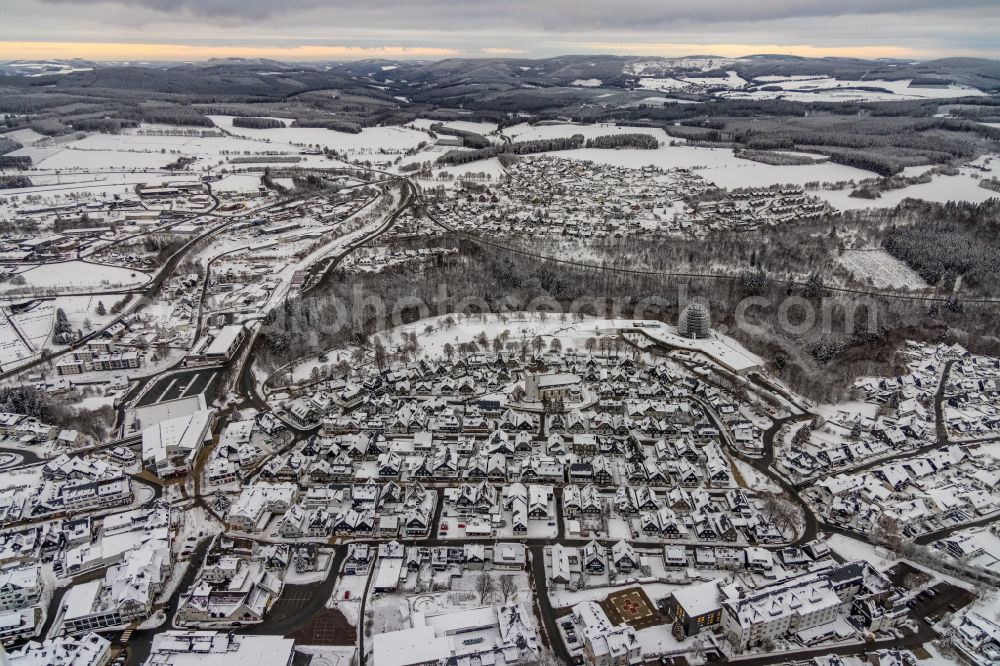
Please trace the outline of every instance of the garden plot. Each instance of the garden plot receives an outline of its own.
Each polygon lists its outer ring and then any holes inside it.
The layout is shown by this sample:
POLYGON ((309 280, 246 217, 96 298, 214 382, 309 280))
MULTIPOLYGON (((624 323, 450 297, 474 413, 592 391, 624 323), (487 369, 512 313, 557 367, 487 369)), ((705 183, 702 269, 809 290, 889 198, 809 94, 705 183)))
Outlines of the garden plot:
POLYGON ((13 285, 10 281, 0 284, 0 292, 15 293, 22 290, 76 290, 80 291, 110 288, 128 288, 140 286, 150 281, 151 276, 141 272, 109 265, 96 264, 82 261, 68 261, 55 263, 17 266, 17 275, 25 280, 23 285, 13 285))
POLYGON ((862 250, 846 250, 839 256, 839 261, 851 274, 853 279, 861 283, 880 288, 897 288, 920 289, 927 287, 926 282, 914 271, 904 263, 897 259, 881 248, 862 250))

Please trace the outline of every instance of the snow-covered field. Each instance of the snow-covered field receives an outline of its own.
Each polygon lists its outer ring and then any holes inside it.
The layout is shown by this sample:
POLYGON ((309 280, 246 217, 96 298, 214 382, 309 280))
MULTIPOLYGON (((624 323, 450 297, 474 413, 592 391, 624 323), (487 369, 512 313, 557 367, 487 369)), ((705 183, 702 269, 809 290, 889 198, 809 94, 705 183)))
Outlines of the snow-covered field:
MULTIPOLYGON (((124 196, 134 193, 135 185, 139 183, 160 183, 164 176, 152 175, 145 171, 127 172, 91 171, 63 172, 57 173, 52 170, 44 170, 39 173, 31 172, 30 176, 34 187, 4 190, 5 196, 40 194, 55 201, 102 200, 109 200, 115 195, 124 196)), ((196 179, 195 174, 188 175, 168 176, 171 182, 189 182, 196 179)), ((0 211, 4 210, 6 206, 0 206, 0 211)))
POLYGON ((927 286, 924 280, 911 268, 881 248, 875 248, 867 250, 845 250, 839 257, 840 263, 851 273, 855 280, 881 288, 899 288, 920 289, 927 286))
POLYGON ((261 185, 261 180, 259 175, 253 174, 230 174, 212 184, 213 191, 217 193, 233 192, 238 193, 245 193, 256 192, 261 185))
POLYGON ((45 345, 52 328, 55 310, 51 301, 46 301, 37 304, 28 311, 16 314, 12 314, 5 309, 0 315, 0 368, 9 369, 37 355, 45 345))
POLYGON ((418 118, 411 124, 419 129, 430 129, 431 126, 440 123, 445 127, 457 130, 471 132, 483 135, 487 135, 497 130, 498 125, 494 122, 478 121, 450 120, 443 121, 423 118, 418 118))
MULTIPOLYGON (((565 321, 558 315, 548 315, 543 319, 539 313, 511 313, 504 315, 491 314, 467 316, 463 318, 458 315, 444 315, 422 319, 416 322, 396 327, 378 334, 389 348, 401 343, 403 333, 417 332, 420 353, 434 359, 444 356, 444 345, 449 344, 454 347, 463 342, 472 341, 482 333, 490 340, 507 330, 511 342, 524 338, 530 340, 537 336, 542 336, 547 345, 552 337, 559 337, 564 349, 571 347, 583 348, 585 341, 596 334, 595 321, 588 318, 582 322, 574 322, 568 315, 565 321), (447 324, 449 318, 455 321, 454 325, 447 324), (430 332, 426 332, 427 327, 433 328, 430 332)), ((596 320, 606 325, 607 320, 596 320)))
MULTIPOLYGON (((842 210, 869 208, 891 208, 908 198, 939 202, 956 201, 966 201, 974 203, 981 203, 993 198, 1000 197, 1000 193, 978 186, 981 179, 1000 176, 1000 160, 993 158, 986 167, 987 172, 963 166, 957 176, 935 175, 931 181, 885 192, 878 199, 869 199, 850 197, 850 189, 833 191, 819 190, 814 193, 824 199, 836 208, 842 210)), ((913 167, 909 175, 918 175, 930 167, 913 167)), ((977 164, 986 162, 976 161, 977 164)))
POLYGON ((661 77, 642 77, 639 81, 639 87, 647 90, 664 91, 682 91, 693 92, 704 89, 721 87, 729 89, 739 89, 747 86, 747 81, 739 76, 735 71, 728 71, 726 77, 687 77, 683 78, 661 77))
POLYGON ((734 457, 730 457, 730 461, 744 481, 747 488, 756 491, 774 492, 777 493, 782 490, 774 482, 748 464, 734 457))
POLYGON ((85 328, 85 324, 88 319, 94 328, 98 328, 106 324, 116 316, 109 312, 113 305, 122 300, 123 297, 116 295, 101 296, 97 295, 87 295, 83 296, 68 296, 55 299, 55 307, 63 310, 67 316, 67 318, 74 330, 85 328), (103 303, 106 313, 100 316, 96 311, 99 303, 103 303))
MULTIPOLYGON (((670 139, 660 128, 636 127, 625 127, 605 123, 589 125, 579 125, 564 123, 540 125, 532 125, 523 123, 505 129, 503 133, 516 141, 525 141, 543 139, 568 138, 579 133, 587 139, 605 135, 630 134, 638 133, 652 135, 662 142, 666 142, 670 139)), ((617 152, 637 152, 646 153, 654 151, 642 150, 635 151, 613 151, 617 152)))
MULTIPOLYGON (((211 116, 212 121, 219 127, 238 137, 269 141, 272 150, 283 146, 290 149, 294 148, 293 144, 306 145, 316 144, 339 152, 356 153, 376 153, 383 149, 388 150, 404 150, 415 147, 420 141, 426 141, 428 137, 424 132, 400 127, 380 127, 364 128, 361 133, 354 134, 319 128, 298 128, 294 127, 270 129, 253 129, 232 127, 232 116, 211 116)), ((260 143, 254 143, 255 150, 261 150, 260 143)))
POLYGON ((61 150, 38 163, 38 167, 50 169, 81 169, 88 170, 95 169, 99 170, 122 169, 161 169, 175 159, 169 155, 153 152, 144 152, 121 150, 107 150, 81 149, 75 145, 61 150))
POLYGON ((356 654, 356 646, 309 646, 296 644, 295 651, 310 656, 310 662, 311 666, 349 666, 354 662, 356 654))
POLYGON ((839 80, 824 76, 808 77, 797 76, 793 77, 761 77, 755 81, 775 90, 740 91, 723 94, 728 97, 759 99, 773 99, 780 98, 792 101, 884 101, 914 99, 939 99, 970 96, 982 96, 986 94, 977 89, 965 86, 953 85, 935 87, 911 86, 911 79, 893 80, 839 80))
POLYGON ((726 88, 715 93, 721 97, 748 99, 781 99, 804 102, 824 102, 883 101, 925 99, 942 99, 971 96, 982 96, 987 94, 975 88, 955 84, 938 86, 913 86, 910 79, 893 80, 840 80, 821 75, 767 76, 756 77, 752 82, 747 82, 734 71, 728 71, 726 77, 694 77, 642 76, 639 80, 639 87, 647 90, 695 92, 713 88, 726 88))
POLYGON ((488 175, 490 179, 495 180, 499 179, 504 173, 503 167, 497 158, 492 158, 487 160, 481 160, 462 165, 445 167, 435 170, 436 174, 446 173, 455 178, 466 177, 479 177, 481 173, 484 176, 488 175))
POLYGON ((31 266, 19 266, 18 275, 24 278, 26 284, 16 285, 7 282, 0 284, 0 292, 7 292, 24 288, 84 290, 111 287, 133 287, 148 283, 152 276, 142 272, 114 266, 96 264, 80 261, 69 261, 57 263, 43 264, 31 266))

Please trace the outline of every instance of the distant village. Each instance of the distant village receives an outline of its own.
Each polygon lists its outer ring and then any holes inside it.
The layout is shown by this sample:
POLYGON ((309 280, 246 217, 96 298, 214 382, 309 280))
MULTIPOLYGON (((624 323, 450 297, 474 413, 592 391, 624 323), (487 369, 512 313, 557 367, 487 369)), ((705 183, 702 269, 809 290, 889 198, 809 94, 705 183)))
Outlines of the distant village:
POLYGON ((819 218, 831 211, 828 204, 808 195, 800 187, 770 187, 721 191, 694 170, 682 168, 663 169, 648 167, 640 170, 548 156, 521 158, 505 169, 507 178, 490 186, 475 185, 456 191, 451 198, 431 209, 437 219, 450 228, 499 236, 507 235, 594 238, 640 234, 699 235, 718 230, 749 231, 764 225, 785 224, 819 218))

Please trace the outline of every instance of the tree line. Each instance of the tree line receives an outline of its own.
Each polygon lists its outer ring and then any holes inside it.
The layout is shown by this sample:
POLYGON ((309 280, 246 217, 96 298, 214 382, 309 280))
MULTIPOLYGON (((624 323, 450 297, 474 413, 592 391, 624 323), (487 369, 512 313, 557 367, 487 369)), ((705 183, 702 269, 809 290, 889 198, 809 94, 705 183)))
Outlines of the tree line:
POLYGON ((963 231, 958 225, 946 220, 934 220, 910 226, 893 228, 887 234, 882 245, 888 252, 911 267, 930 285, 951 284, 958 276, 974 284, 995 280, 1000 269, 1000 250, 995 243, 985 244, 981 239, 963 231))
POLYGON ((254 129, 272 129, 285 128, 285 123, 280 120, 275 118, 246 116, 248 117, 233 117, 232 123, 234 127, 254 129))
POLYGON ((461 165, 484 159, 488 159, 506 154, 520 155, 582 148, 586 144, 583 135, 576 134, 570 137, 561 137, 514 142, 510 144, 497 144, 483 149, 468 151, 450 151, 437 159, 437 163, 443 165, 461 165))
POLYGON ((586 140, 585 148, 612 149, 630 148, 637 149, 655 149, 659 147, 659 142, 656 137, 649 134, 641 133, 621 133, 623 134, 602 135, 586 140))

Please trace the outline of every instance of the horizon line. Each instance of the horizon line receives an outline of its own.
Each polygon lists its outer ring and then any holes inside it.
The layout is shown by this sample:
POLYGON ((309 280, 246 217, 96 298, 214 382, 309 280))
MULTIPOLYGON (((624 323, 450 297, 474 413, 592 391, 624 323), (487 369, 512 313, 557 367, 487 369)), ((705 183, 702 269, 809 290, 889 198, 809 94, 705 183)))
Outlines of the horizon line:
POLYGON ((568 50, 547 55, 535 55, 524 49, 485 47, 472 51, 440 46, 416 46, 394 45, 372 46, 307 44, 266 46, 202 45, 162 43, 53 42, 0 41, 0 62, 50 60, 81 60, 97 63, 106 62, 193 63, 217 60, 268 60, 287 63, 332 62, 354 62, 372 60, 437 61, 452 59, 543 61, 561 57, 655 58, 660 59, 710 58, 734 60, 768 56, 809 59, 843 59, 921 62, 953 58, 963 58, 999 61, 1000 54, 956 50, 952 53, 920 52, 910 48, 875 44, 846 47, 825 47, 802 44, 754 44, 634 43, 594 42, 575 45, 565 44, 568 50))

